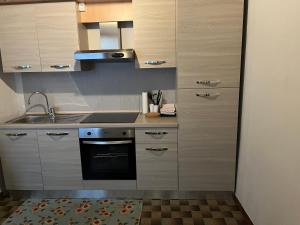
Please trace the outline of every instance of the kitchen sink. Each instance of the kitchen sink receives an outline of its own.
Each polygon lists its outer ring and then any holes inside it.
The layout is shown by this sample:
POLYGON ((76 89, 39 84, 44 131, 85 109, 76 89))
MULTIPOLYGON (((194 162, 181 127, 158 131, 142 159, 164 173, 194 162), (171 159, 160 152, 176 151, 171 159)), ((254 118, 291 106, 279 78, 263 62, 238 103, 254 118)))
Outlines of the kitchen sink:
POLYGON ((78 123, 87 115, 81 114, 56 114, 55 119, 50 119, 49 115, 43 114, 34 114, 30 115, 25 115, 16 119, 10 121, 7 123, 16 124, 42 124, 61 123, 78 123))

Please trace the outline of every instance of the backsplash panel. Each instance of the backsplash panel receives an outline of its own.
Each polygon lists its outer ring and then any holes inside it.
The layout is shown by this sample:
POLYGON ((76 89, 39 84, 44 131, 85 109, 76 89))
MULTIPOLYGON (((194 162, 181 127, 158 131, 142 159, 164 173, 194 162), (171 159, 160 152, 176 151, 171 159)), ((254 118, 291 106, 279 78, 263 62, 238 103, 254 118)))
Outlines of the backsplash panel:
MULTIPOLYGON (((176 69, 157 69, 145 70, 135 69, 134 63, 97 63, 95 70, 81 72, 43 73, 27 73, 22 75, 24 96, 25 100, 26 108, 29 108, 27 101, 30 94, 34 91, 43 91, 48 95, 50 104, 56 107, 58 111, 141 111, 141 92, 162 89, 164 93, 164 101, 174 103, 176 94, 176 69)), ((44 99, 40 96, 33 96, 31 106, 39 104, 44 104, 44 99)), ((40 107, 34 107, 29 111, 38 112, 44 109, 40 107)))

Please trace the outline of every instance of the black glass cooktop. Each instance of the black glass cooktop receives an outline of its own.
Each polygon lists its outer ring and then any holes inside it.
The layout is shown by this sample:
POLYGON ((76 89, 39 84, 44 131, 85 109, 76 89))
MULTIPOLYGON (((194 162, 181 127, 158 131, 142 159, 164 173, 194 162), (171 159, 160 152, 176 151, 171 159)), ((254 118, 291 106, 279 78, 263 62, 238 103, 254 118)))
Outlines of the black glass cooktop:
POLYGON ((135 122, 138 115, 138 113, 93 113, 84 119, 81 123, 133 123, 135 122))

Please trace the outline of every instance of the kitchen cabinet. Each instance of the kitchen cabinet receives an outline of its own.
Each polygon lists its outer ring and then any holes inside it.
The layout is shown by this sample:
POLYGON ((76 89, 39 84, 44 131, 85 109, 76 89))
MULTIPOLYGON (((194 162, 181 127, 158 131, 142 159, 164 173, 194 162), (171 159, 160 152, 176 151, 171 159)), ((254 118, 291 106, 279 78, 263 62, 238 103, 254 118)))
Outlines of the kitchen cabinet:
POLYGON ((74 190, 82 188, 82 182, 81 163, 79 143, 78 133, 78 129, 64 130, 59 129, 57 130, 38 130, 38 139, 39 147, 42 169, 44 188, 46 190, 74 190))
POLYGON ((137 182, 137 186, 138 190, 178 190, 178 169, 177 146, 177 128, 154 128, 150 129, 140 128, 136 128, 136 142, 137 182))
POLYGON ((200 0, 196 1, 192 0, 177 0, 177 31, 176 35, 177 41, 177 59, 178 81, 178 88, 204 88, 227 87, 239 87, 240 77, 241 54, 243 22, 243 0, 200 0))
POLYGON ((177 27, 176 31, 177 49, 177 83, 178 87, 177 98, 177 106, 179 127, 178 136, 179 180, 179 190, 186 191, 233 191, 235 180, 236 150, 238 114, 241 57, 243 25, 243 0, 201 0, 197 1, 189 0, 177 0, 177 27))
POLYGON ((45 3, 36 5, 36 26, 39 42, 39 47, 41 62, 42 72, 65 71, 77 71, 81 70, 79 61, 74 60, 74 52, 80 49, 79 34, 79 25, 77 21, 77 4, 74 2, 62 2, 58 3, 45 3))
POLYGON ((139 190, 177 190, 178 188, 177 158, 177 143, 171 143, 169 144, 137 144, 136 154, 137 156, 137 174, 138 178, 137 181, 137 185, 139 190))
POLYGON ((39 51, 38 38, 36 29, 35 24, 35 7, 30 4, 25 5, 12 5, 0 6, 0 47, 3 69, 4 73, 25 72, 41 72, 41 67, 39 51))
POLYGON ((176 7, 175 0, 162 0, 158 1, 146 0, 132 0, 134 19, 134 46, 139 68, 161 68, 176 67, 175 44, 175 21, 176 7))
POLYGON ((4 176, 6 185, 8 189, 13 190, 43 190, 43 183, 41 171, 40 157, 39 153, 38 146, 37 136, 35 131, 27 130, 2 130, 0 133, 0 153, 4 176))
POLYGON ((180 126, 178 135, 179 139, 178 145, 179 147, 179 189, 185 191, 191 190, 206 191, 233 191, 235 182, 236 149, 238 113, 239 88, 221 88, 219 89, 200 89, 196 90, 190 89, 182 89, 178 91, 179 122, 180 126))
POLYGON ((41 3, 35 4, 0 6, 0 44, 3 68, 4 72, 44 72, 67 71, 77 71, 81 70, 80 62, 74 61, 74 52, 79 50, 88 49, 86 31, 83 26, 78 23, 77 3, 73 2, 57 2, 55 3, 41 3))

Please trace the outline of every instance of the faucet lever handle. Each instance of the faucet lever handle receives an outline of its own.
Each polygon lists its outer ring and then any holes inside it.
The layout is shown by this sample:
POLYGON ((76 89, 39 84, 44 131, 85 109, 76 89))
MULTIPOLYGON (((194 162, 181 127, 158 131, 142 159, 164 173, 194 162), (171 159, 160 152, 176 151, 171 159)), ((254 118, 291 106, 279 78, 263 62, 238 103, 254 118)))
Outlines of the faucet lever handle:
POLYGON ((53 118, 55 118, 55 108, 53 107, 49 107, 49 112, 48 112, 50 117, 53 118))

